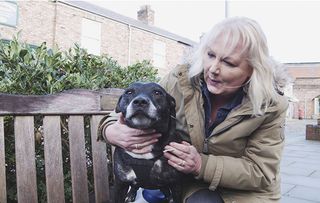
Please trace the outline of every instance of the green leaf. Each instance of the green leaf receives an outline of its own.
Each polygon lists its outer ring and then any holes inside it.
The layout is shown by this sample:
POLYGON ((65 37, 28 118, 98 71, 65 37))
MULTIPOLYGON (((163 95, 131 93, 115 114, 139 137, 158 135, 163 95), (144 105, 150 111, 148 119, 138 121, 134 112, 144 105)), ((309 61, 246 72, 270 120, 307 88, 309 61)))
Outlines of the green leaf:
POLYGON ((19 54, 20 57, 22 58, 26 57, 24 56, 29 52, 25 49, 22 49, 19 54))

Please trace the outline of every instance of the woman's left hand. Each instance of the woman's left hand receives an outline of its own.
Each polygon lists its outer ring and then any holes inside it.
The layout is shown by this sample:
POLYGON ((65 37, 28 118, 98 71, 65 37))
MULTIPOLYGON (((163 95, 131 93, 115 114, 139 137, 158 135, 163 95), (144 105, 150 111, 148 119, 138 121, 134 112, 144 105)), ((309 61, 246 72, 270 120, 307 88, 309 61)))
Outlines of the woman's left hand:
POLYGON ((201 166, 201 157, 200 155, 194 146, 190 145, 188 142, 182 141, 182 143, 171 142, 169 145, 165 146, 164 151, 164 155, 168 160, 169 165, 173 166, 173 167, 182 172, 187 173, 191 173, 197 176, 200 172, 201 166))

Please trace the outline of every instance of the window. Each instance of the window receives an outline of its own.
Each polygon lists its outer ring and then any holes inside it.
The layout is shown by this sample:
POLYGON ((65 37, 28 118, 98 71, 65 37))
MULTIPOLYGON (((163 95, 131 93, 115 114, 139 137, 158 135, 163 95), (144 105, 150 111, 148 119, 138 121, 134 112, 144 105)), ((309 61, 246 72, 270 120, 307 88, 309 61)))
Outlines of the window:
POLYGON ((166 52, 166 45, 165 43, 158 40, 154 40, 153 47, 153 65, 156 67, 160 68, 165 67, 166 61, 166 56, 165 58, 166 52))
POLYGON ((17 21, 18 11, 17 3, 14 1, 0 1, 0 24, 6 25, 14 27, 17 25, 17 21))
POLYGON ((87 49, 88 53, 98 55, 100 55, 101 43, 101 23, 91 20, 84 18, 82 20, 81 45, 81 47, 87 49))

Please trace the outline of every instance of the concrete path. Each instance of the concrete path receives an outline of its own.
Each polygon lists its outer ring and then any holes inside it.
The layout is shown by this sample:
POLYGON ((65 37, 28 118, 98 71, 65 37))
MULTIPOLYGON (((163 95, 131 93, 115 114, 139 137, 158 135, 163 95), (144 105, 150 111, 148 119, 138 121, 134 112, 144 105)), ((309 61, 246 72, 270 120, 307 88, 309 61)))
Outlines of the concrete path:
POLYGON ((285 132, 286 140, 281 166, 282 190, 282 196, 281 203, 320 203, 320 141, 309 141, 305 139, 306 124, 316 124, 316 120, 288 120, 287 123, 285 132))

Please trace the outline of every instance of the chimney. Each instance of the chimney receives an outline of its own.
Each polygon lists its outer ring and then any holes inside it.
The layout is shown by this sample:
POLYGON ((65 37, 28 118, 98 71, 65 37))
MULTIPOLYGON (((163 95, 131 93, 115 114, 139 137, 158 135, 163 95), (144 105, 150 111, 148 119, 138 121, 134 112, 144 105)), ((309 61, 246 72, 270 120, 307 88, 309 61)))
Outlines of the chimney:
POLYGON ((141 6, 139 11, 137 13, 138 20, 149 25, 154 25, 154 14, 155 14, 154 10, 152 10, 150 5, 145 5, 141 6))

